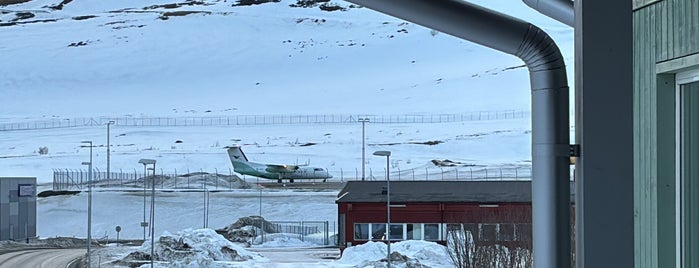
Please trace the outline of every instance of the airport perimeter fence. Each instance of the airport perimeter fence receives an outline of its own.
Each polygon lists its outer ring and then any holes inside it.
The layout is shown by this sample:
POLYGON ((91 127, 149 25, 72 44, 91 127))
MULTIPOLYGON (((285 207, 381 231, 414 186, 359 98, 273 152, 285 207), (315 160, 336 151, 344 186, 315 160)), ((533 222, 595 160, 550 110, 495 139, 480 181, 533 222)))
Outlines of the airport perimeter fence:
MULTIPOLYGON (((154 183, 156 188, 163 189, 202 189, 227 190, 256 188, 258 182, 271 183, 276 183, 276 180, 260 180, 254 177, 238 176, 228 169, 227 174, 222 174, 217 170, 212 173, 202 171, 178 173, 177 170, 166 174, 162 169, 154 175, 149 171, 147 176, 137 170, 112 172, 108 173, 93 168, 92 177, 93 186, 105 188, 144 188, 144 183, 147 188, 151 188, 154 183)), ((482 167, 437 167, 408 169, 392 168, 389 175, 391 180, 427 180, 458 181, 481 180, 531 180, 531 167, 524 166, 522 167, 500 167, 496 168, 482 167)), ((53 190, 81 190, 87 188, 90 174, 86 169, 53 169, 53 190)), ((349 170, 328 171, 334 177, 327 180, 329 182, 342 182, 352 180, 362 180, 361 169, 349 170)), ((385 180, 385 169, 377 170, 366 168, 363 180, 385 180)))
MULTIPOLYGON (((337 245, 336 237, 330 235, 331 229, 328 221, 264 221, 260 225, 265 227, 255 226, 255 232, 258 233, 252 242, 252 244, 258 245, 273 241, 282 240, 287 240, 291 238, 297 239, 303 243, 326 246, 333 246, 337 245)), ((334 233, 336 229, 335 223, 333 222, 332 232, 334 233)))
POLYGON ((142 127, 181 127, 214 126, 263 125, 325 124, 343 124, 358 123, 360 119, 368 119, 368 122, 380 124, 389 123, 442 123, 526 118, 530 117, 530 111, 505 110, 501 111, 484 111, 449 114, 414 114, 392 115, 344 114, 287 115, 246 115, 224 116, 182 117, 134 117, 130 116, 116 117, 101 117, 41 120, 18 122, 0 122, 0 131, 25 130, 33 130, 98 126, 103 126, 110 122, 115 126, 142 127))

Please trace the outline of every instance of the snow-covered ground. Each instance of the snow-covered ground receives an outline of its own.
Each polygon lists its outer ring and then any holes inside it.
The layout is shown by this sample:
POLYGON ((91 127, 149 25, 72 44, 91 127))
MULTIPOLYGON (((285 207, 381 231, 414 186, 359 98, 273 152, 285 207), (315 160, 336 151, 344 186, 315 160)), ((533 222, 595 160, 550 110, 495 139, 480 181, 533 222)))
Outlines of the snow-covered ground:
MULTIPOLYGON (((96 4, 90 1, 33 0, 0 8, 0 92, 4 100, 0 108, 0 123, 80 117, 217 116, 288 114, 431 114, 530 109, 529 75, 519 59, 363 8, 351 8, 348 2, 332 1, 347 11, 324 12, 317 8, 291 8, 292 0, 249 6, 232 6, 236 1, 207 0, 201 2, 106 0, 96 4)), ((361 124, 321 124, 245 126, 182 127, 138 127, 118 125, 111 126, 111 171, 141 171, 140 158, 156 159, 159 173, 198 171, 229 173, 230 165, 223 146, 240 143, 251 160, 269 163, 307 163, 328 168, 337 180, 352 177, 361 171, 361 124), (297 146, 311 141, 315 146, 297 146)), ((391 171, 430 168, 430 160, 450 160, 487 167, 528 166, 531 156, 530 118, 426 124, 366 124, 367 172, 381 178, 386 160, 370 155, 374 150, 391 150, 391 171), (428 141, 443 141, 436 145, 414 144, 428 141)), ((106 127, 90 126, 73 128, 0 132, 0 176, 34 176, 48 189, 54 169, 85 169, 79 164, 89 160, 88 149, 80 147, 80 141, 91 140, 95 143, 93 165, 103 172, 106 168, 106 127), (48 154, 38 154, 39 147, 48 147, 48 154)), ((223 228, 240 217, 260 214, 270 220, 307 220, 336 221, 335 191, 253 190, 211 192, 209 228, 223 228)), ((119 224, 122 238, 142 237, 143 194, 112 189, 99 189, 94 192, 93 237, 115 236, 114 228, 119 224)), ((85 237, 87 202, 85 194, 38 198, 38 233, 40 237, 67 236, 85 237)), ((156 235, 203 227, 204 192, 156 192, 156 235)), ((558 43, 569 67, 569 79, 572 83, 573 30, 539 14, 517 1, 477 1, 473 2, 531 22, 544 29, 558 43)), ((383 256, 379 245, 370 244, 336 261, 304 260, 305 266, 315 263, 321 267, 370 266, 374 258, 357 256, 383 256)), ((260 259, 231 267, 291 267, 298 266, 260 259)), ((443 265, 444 256, 424 254, 417 258, 435 268, 443 265)), ((397 245, 404 255, 417 254, 397 245)), ((406 244, 414 249, 429 246, 406 244)), ((301 246, 287 240, 289 246, 301 246)))

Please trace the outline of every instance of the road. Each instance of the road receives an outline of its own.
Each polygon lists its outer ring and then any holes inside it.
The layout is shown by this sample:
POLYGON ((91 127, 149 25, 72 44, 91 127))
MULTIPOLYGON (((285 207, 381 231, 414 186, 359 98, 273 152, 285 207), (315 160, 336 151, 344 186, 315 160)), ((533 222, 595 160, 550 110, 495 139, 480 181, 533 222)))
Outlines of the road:
MULTIPOLYGON (((294 264, 288 267, 300 266, 307 267, 323 267, 332 266, 332 261, 337 260, 340 256, 340 251, 336 248, 256 248, 247 248, 249 251, 256 252, 267 258, 273 263, 278 265, 275 267, 280 267, 279 264, 294 264)), ((337 267, 341 267, 339 264, 337 267)))
POLYGON ((30 250, 27 250, 12 252, 0 255, 0 268, 18 268, 22 267, 41 268, 45 267, 48 268, 53 268, 66 267, 74 261, 82 257, 86 253, 86 249, 34 249, 30 250))

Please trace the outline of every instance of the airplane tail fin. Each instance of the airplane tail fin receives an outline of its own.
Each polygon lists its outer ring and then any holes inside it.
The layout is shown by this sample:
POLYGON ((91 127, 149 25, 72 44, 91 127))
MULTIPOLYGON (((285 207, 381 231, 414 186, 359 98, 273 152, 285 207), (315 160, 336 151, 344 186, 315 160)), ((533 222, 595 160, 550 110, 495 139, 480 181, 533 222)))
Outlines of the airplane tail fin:
POLYGON ((234 162, 248 162, 247 158, 243 152, 240 146, 230 146, 232 147, 228 147, 228 153, 231 161, 234 162))

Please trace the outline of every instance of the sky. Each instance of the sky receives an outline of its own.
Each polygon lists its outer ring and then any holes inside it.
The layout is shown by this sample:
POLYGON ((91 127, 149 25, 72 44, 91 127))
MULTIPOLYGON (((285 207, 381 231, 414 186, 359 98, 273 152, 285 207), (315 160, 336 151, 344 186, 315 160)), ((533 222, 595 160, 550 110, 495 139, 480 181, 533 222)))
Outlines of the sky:
MULTIPOLYGON (((232 7, 229 1, 204 1, 207 5, 146 9, 150 5, 168 4, 171 0, 107 0, 96 3, 84 0, 74 0, 58 11, 47 8, 60 0, 33 0, 25 3, 0 7, 0 24, 11 22, 22 12, 30 12, 35 16, 18 22, 53 20, 0 27, 0 93, 5 101, 0 107, 0 123, 99 117, 167 117, 308 114, 431 114, 513 110, 528 111, 531 104, 527 68, 509 68, 523 65, 517 58, 363 8, 351 8, 343 12, 325 12, 315 8, 290 8, 291 0, 248 7, 232 7), (162 19, 166 11, 205 12, 162 19)), ((239 143, 250 160, 268 163, 305 163, 326 168, 339 180, 355 176, 361 168, 361 124, 353 123, 330 125, 301 124, 288 125, 189 127, 134 127, 115 124, 111 129, 111 170, 137 173, 143 167, 136 162, 142 158, 156 158, 162 173, 203 170, 231 173, 224 146, 239 143), (311 141, 318 145, 302 147, 297 144, 311 141)), ((529 167, 531 156, 531 118, 426 124, 366 124, 367 168, 371 174, 384 172, 385 162, 370 153, 376 150, 392 150, 392 178, 432 168, 429 161, 449 159, 484 168, 529 167), (444 142, 433 146, 411 144, 435 140, 444 142)), ((94 140, 93 165, 103 171, 106 165, 104 125, 73 128, 0 132, 0 176, 35 176, 46 190, 54 169, 80 169, 89 156, 89 149, 80 147, 80 140, 94 140), (49 154, 38 155, 39 147, 48 147, 49 154)), ((258 214, 261 199, 264 217, 273 220, 336 220, 335 192, 262 191, 239 190, 212 194, 210 227, 223 227, 240 217, 258 214)), ((123 237, 140 237, 141 195, 106 189, 95 192, 94 234, 112 235, 115 224, 123 226, 123 237)), ((38 236, 82 236, 84 228, 86 194, 38 199, 38 236)), ((473 2, 531 22, 545 30, 558 43, 568 67, 568 80, 572 89, 573 30, 536 12, 519 1, 478 1, 473 2)), ((163 203, 156 234, 199 227, 203 193, 161 193, 157 197, 163 203)), ((348 2, 332 1, 344 7, 348 2)))

